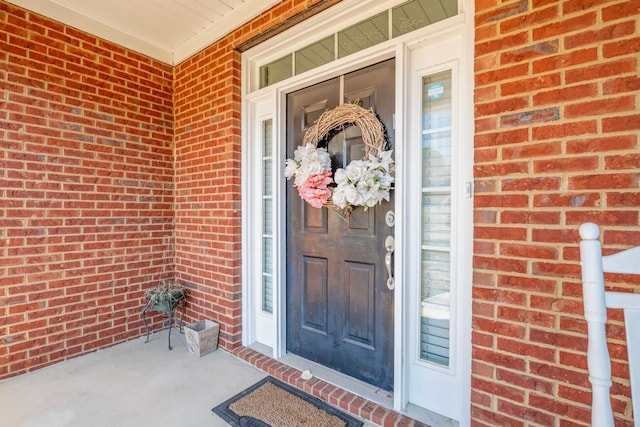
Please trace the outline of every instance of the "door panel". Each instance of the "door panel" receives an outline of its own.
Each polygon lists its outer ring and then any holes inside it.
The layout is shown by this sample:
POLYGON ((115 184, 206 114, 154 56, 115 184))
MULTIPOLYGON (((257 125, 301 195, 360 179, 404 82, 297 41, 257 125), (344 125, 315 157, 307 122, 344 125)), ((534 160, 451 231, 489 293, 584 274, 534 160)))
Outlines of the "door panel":
POLYGON ((328 304, 327 259, 311 257, 304 257, 304 290, 303 294, 304 302, 302 306, 304 313, 304 327, 326 336, 327 332, 328 304))
POLYGON ((348 311, 346 321, 347 330, 345 340, 351 340, 351 342, 357 345, 367 346, 373 350, 375 346, 374 335, 375 331, 373 327, 375 316, 375 309, 374 305, 375 297, 375 266, 371 264, 358 263, 354 262, 346 262, 347 278, 345 285, 347 289, 347 307, 348 311))
MULTIPOLYGON (((354 209, 349 218, 343 218, 335 212, 311 207, 300 199, 295 188, 289 182, 287 189, 287 350, 293 353, 390 391, 393 385, 393 292, 386 287, 385 254, 384 239, 394 231, 384 222, 384 213, 393 208, 393 199, 367 211, 360 207, 354 209)), ((394 59, 289 94, 287 98, 287 157, 293 157, 293 151, 300 145, 306 130, 323 111, 336 107, 342 97, 344 102, 356 102, 366 108, 373 108, 385 125, 389 142, 388 148, 393 148, 393 124, 395 76, 394 59)), ((363 157, 363 144, 359 127, 351 126, 336 134, 327 144, 334 170, 363 157)))

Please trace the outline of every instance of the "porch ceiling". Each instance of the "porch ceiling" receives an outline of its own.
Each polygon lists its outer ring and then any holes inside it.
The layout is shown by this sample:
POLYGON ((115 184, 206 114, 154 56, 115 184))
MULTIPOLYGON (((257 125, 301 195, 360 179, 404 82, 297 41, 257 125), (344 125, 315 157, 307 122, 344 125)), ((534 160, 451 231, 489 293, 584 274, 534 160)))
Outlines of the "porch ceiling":
POLYGON ((107 1, 95 0, 6 0, 9 2, 118 44, 166 63, 174 65, 179 63, 239 26, 248 21, 279 2, 279 0, 111 0, 107 1))

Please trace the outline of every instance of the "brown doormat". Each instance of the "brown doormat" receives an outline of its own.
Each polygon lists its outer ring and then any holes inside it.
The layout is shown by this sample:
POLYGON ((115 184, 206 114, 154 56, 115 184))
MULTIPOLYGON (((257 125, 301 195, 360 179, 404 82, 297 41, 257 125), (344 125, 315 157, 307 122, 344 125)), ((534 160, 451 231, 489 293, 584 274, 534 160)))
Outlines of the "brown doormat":
POLYGON ((295 426, 314 427, 361 427, 363 423, 328 404, 272 377, 265 378, 211 410, 232 426, 237 427, 251 426, 256 427, 291 427, 295 426))

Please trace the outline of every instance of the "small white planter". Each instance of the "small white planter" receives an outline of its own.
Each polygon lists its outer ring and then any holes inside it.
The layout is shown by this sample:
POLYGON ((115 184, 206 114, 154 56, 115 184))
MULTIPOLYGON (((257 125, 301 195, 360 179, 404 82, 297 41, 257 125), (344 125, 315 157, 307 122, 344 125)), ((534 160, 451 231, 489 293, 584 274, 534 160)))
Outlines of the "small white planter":
POLYGON ((187 345, 190 352, 195 354, 200 357, 210 353, 216 350, 218 345, 219 325, 218 323, 208 320, 202 320, 186 326, 185 327, 185 333, 187 345))

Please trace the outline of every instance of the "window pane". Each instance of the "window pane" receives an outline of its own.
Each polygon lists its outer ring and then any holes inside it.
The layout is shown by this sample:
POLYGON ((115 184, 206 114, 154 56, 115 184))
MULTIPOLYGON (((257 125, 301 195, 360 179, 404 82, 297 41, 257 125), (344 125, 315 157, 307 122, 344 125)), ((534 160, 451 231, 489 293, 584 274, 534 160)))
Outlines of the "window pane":
POLYGON ((423 187, 450 186, 451 156, 451 101, 452 92, 451 83, 451 71, 446 71, 423 79, 423 107, 422 121, 423 129, 422 133, 423 167, 427 172, 423 174, 423 187))
POLYGON ((264 184, 263 195, 268 196, 272 194, 272 188, 273 184, 272 175, 272 163, 273 163, 271 159, 265 159, 263 162, 263 175, 264 173, 263 180, 264 184))
POLYGON ((260 88, 263 88, 293 76, 292 63, 292 53, 286 56, 270 63, 260 67, 260 88))
POLYGON ((420 357, 425 360, 445 365, 449 364, 449 333, 450 311, 450 294, 449 285, 450 281, 449 266, 449 254, 443 252, 423 251, 422 260, 422 276, 420 341, 420 357))
POLYGON ((263 275, 263 285, 262 283, 263 297, 262 310, 269 313, 272 313, 273 307, 272 288, 273 290, 272 281, 272 277, 267 275, 263 275))
POLYGON ((448 366, 449 362, 449 320, 431 317, 429 315, 421 317, 421 338, 420 357, 425 360, 448 366))
POLYGON ((392 10, 393 38, 453 16, 457 14, 457 0, 442 0, 438 1, 430 0, 412 0, 395 7, 392 10))
POLYGON ((448 131, 447 133, 440 133, 427 136, 423 136, 423 147, 422 154, 423 168, 428 169, 429 173, 423 175, 422 183, 423 187, 448 187, 450 184, 451 157, 450 142, 451 135, 448 131))
MULTIPOLYGON (((259 87, 263 88, 293 76, 304 72, 375 45, 389 39, 389 10, 381 13, 331 35, 300 50, 295 53, 295 74, 294 70, 294 54, 290 54, 268 64, 261 66, 259 70, 260 78, 259 87), (337 57, 335 50, 336 36, 338 45, 337 57)), ((391 25, 392 37, 396 37, 445 19, 458 14, 458 0, 411 0, 391 9, 391 25)))
MULTIPOLYGON (((449 260, 449 253, 440 251, 430 250, 422 250, 422 299, 433 298, 449 292, 449 281, 450 277, 449 260)), ((448 303, 448 300, 442 300, 438 299, 438 304, 448 303)))
POLYGON ((271 157, 273 152, 272 141, 272 118, 267 120, 263 121, 262 125, 263 147, 263 157, 271 157))
POLYGON ((386 11, 378 15, 358 23, 338 33, 338 56, 341 58, 387 40, 389 39, 388 11, 386 11))
POLYGON ((296 75, 312 69, 319 66, 335 60, 335 55, 334 34, 326 38, 295 52, 295 73, 296 75))
POLYGON ((272 250, 273 216, 273 201, 271 196, 273 193, 273 163, 272 154, 273 150, 272 143, 272 119, 267 119, 262 122, 262 150, 263 154, 262 165, 263 184, 262 203, 262 219, 263 217, 262 237, 262 309, 267 312, 272 312, 272 278, 271 276, 273 268, 272 250))
POLYGON ((422 229, 422 244, 428 246, 435 246, 448 249, 450 246, 450 221, 451 215, 450 198, 449 194, 423 194, 422 201, 422 218, 428 218, 428 222, 423 220, 422 229))
POLYGON ((263 233, 266 235, 272 235, 272 199, 263 199, 263 233))
POLYGON ((273 273, 272 272, 272 239, 269 237, 265 237, 263 240, 263 272, 269 274, 273 273))
POLYGON ((422 248, 421 261, 420 352, 420 357, 424 360, 448 366, 449 362, 450 287, 451 215, 451 161, 452 144, 451 133, 452 121, 451 72, 446 71, 423 78, 422 129, 422 198, 421 221, 421 240, 422 248))

